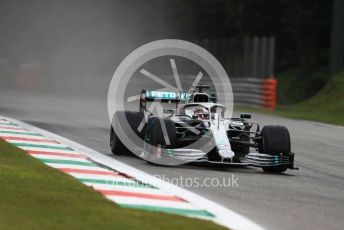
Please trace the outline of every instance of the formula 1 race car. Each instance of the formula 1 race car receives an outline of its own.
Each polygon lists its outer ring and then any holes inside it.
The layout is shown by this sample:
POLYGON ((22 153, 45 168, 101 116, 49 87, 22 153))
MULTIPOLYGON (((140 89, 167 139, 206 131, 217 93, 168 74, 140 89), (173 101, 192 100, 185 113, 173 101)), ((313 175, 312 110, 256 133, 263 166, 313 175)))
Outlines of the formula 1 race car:
POLYGON ((190 93, 182 93, 141 90, 140 98, 140 112, 126 111, 117 111, 113 118, 110 136, 110 146, 113 153, 117 154, 128 150, 116 133, 114 128, 120 121, 119 117, 125 117, 135 134, 141 138, 143 152, 141 157, 149 161, 153 158, 173 157, 188 162, 216 165, 237 165, 261 167, 266 172, 281 173, 288 169, 294 169, 294 155, 291 151, 291 144, 288 128, 278 125, 267 125, 260 130, 259 124, 249 121, 252 115, 244 113, 237 118, 224 118, 226 108, 223 105, 216 103, 216 97, 203 92, 204 88, 209 90, 209 86, 199 85, 196 92, 190 93), (160 104, 175 105, 174 109, 164 109, 163 114, 153 115, 151 107, 147 107, 148 102, 156 102, 160 104), (213 147, 208 152, 192 144, 197 142, 201 144, 211 142, 213 147), (257 150, 251 152, 252 148, 257 150))

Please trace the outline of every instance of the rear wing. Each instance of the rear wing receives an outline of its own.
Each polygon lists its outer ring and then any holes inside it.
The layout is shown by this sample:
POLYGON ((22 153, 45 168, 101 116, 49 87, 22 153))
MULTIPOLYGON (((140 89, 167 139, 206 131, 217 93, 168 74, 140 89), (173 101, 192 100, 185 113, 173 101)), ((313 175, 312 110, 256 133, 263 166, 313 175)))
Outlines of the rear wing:
POLYGON ((143 89, 141 92, 140 97, 140 110, 141 112, 146 111, 146 106, 147 102, 151 102, 168 103, 176 103, 176 107, 179 102, 184 102, 184 103, 190 100, 191 98, 191 94, 182 92, 177 92, 155 91, 147 90, 143 89))

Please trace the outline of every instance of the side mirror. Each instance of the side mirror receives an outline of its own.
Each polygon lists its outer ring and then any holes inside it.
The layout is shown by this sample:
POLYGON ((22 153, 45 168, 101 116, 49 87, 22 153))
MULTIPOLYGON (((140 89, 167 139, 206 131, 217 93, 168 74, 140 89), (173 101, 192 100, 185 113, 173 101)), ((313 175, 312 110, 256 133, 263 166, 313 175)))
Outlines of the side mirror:
POLYGON ((245 119, 250 119, 251 118, 251 114, 243 113, 241 115, 240 113, 240 118, 245 119))
POLYGON ((163 112, 166 114, 174 114, 175 113, 175 109, 163 109, 163 112))

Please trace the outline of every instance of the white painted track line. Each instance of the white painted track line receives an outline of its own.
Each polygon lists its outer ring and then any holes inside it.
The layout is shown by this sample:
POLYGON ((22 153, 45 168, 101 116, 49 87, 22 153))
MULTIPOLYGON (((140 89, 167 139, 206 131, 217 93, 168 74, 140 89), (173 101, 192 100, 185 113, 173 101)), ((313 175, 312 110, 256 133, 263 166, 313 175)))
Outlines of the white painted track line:
MULTIPOLYGON (((8 120, 35 133, 39 133, 58 142, 71 147, 77 152, 81 152, 94 161, 120 172, 130 175, 139 180, 152 185, 170 194, 184 199, 196 207, 202 208, 210 212, 215 215, 214 222, 232 229, 249 229, 253 230, 264 229, 264 228, 245 217, 223 206, 194 193, 174 185, 165 182, 144 172, 139 170, 101 153, 66 138, 50 132, 11 118, 3 117, 8 120)), ((58 168, 63 166, 56 164, 48 164, 54 167, 58 168)), ((90 169, 93 167, 83 166, 79 168, 86 168, 90 169)), ((68 167, 65 164, 63 167, 68 167)))

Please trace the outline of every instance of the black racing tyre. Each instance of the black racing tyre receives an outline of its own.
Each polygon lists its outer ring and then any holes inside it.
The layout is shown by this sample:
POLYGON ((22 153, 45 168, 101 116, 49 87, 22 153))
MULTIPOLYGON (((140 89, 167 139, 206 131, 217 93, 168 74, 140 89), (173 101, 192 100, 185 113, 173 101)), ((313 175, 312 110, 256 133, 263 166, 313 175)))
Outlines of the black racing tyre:
POLYGON ((118 122, 128 122, 133 131, 142 139, 142 146, 143 144, 144 136, 146 132, 147 126, 145 123, 143 127, 139 132, 138 129, 139 125, 140 125, 144 118, 144 114, 142 112, 126 111, 117 111, 114 115, 112 122, 112 125, 110 133, 110 143, 111 151, 115 154, 126 153, 131 152, 124 145, 114 131, 114 128, 118 122), (124 117, 127 121, 123 121, 124 117))
POLYGON ((290 141, 290 137, 288 129, 284 126, 274 125, 268 125, 263 127, 260 134, 263 139, 263 141, 260 146, 259 151, 259 152, 272 155, 276 155, 282 153, 290 153, 291 146, 290 141))
POLYGON ((155 146, 159 145, 166 146, 173 148, 176 144, 176 129, 175 124, 172 120, 163 118, 155 117, 151 117, 148 122, 148 131, 147 131, 149 142, 150 144, 155 146), (166 143, 166 141, 164 135, 163 126, 162 128, 161 123, 162 121, 164 125, 165 124, 166 129, 166 133, 168 136, 169 143, 166 143))
MULTIPOLYGON (((288 130, 285 126, 273 125, 268 125, 263 127, 260 134, 263 140, 259 147, 259 152, 262 153, 273 155, 284 154, 286 154, 290 153, 291 149, 290 135, 288 130)), ((279 166, 262 167, 265 172, 276 173, 281 173, 287 170, 288 166, 283 165, 279 166)))
POLYGON ((114 131, 114 130, 111 126, 110 135, 110 144, 111 152, 114 154, 118 155, 122 153, 127 153, 128 151, 127 149, 120 140, 114 131))
POLYGON ((138 128, 141 123, 144 119, 144 114, 143 112, 125 111, 124 112, 120 111, 116 113, 125 113, 125 116, 130 126, 135 133, 143 140, 144 140, 144 138, 147 126, 146 123, 140 131, 138 131, 138 128))

